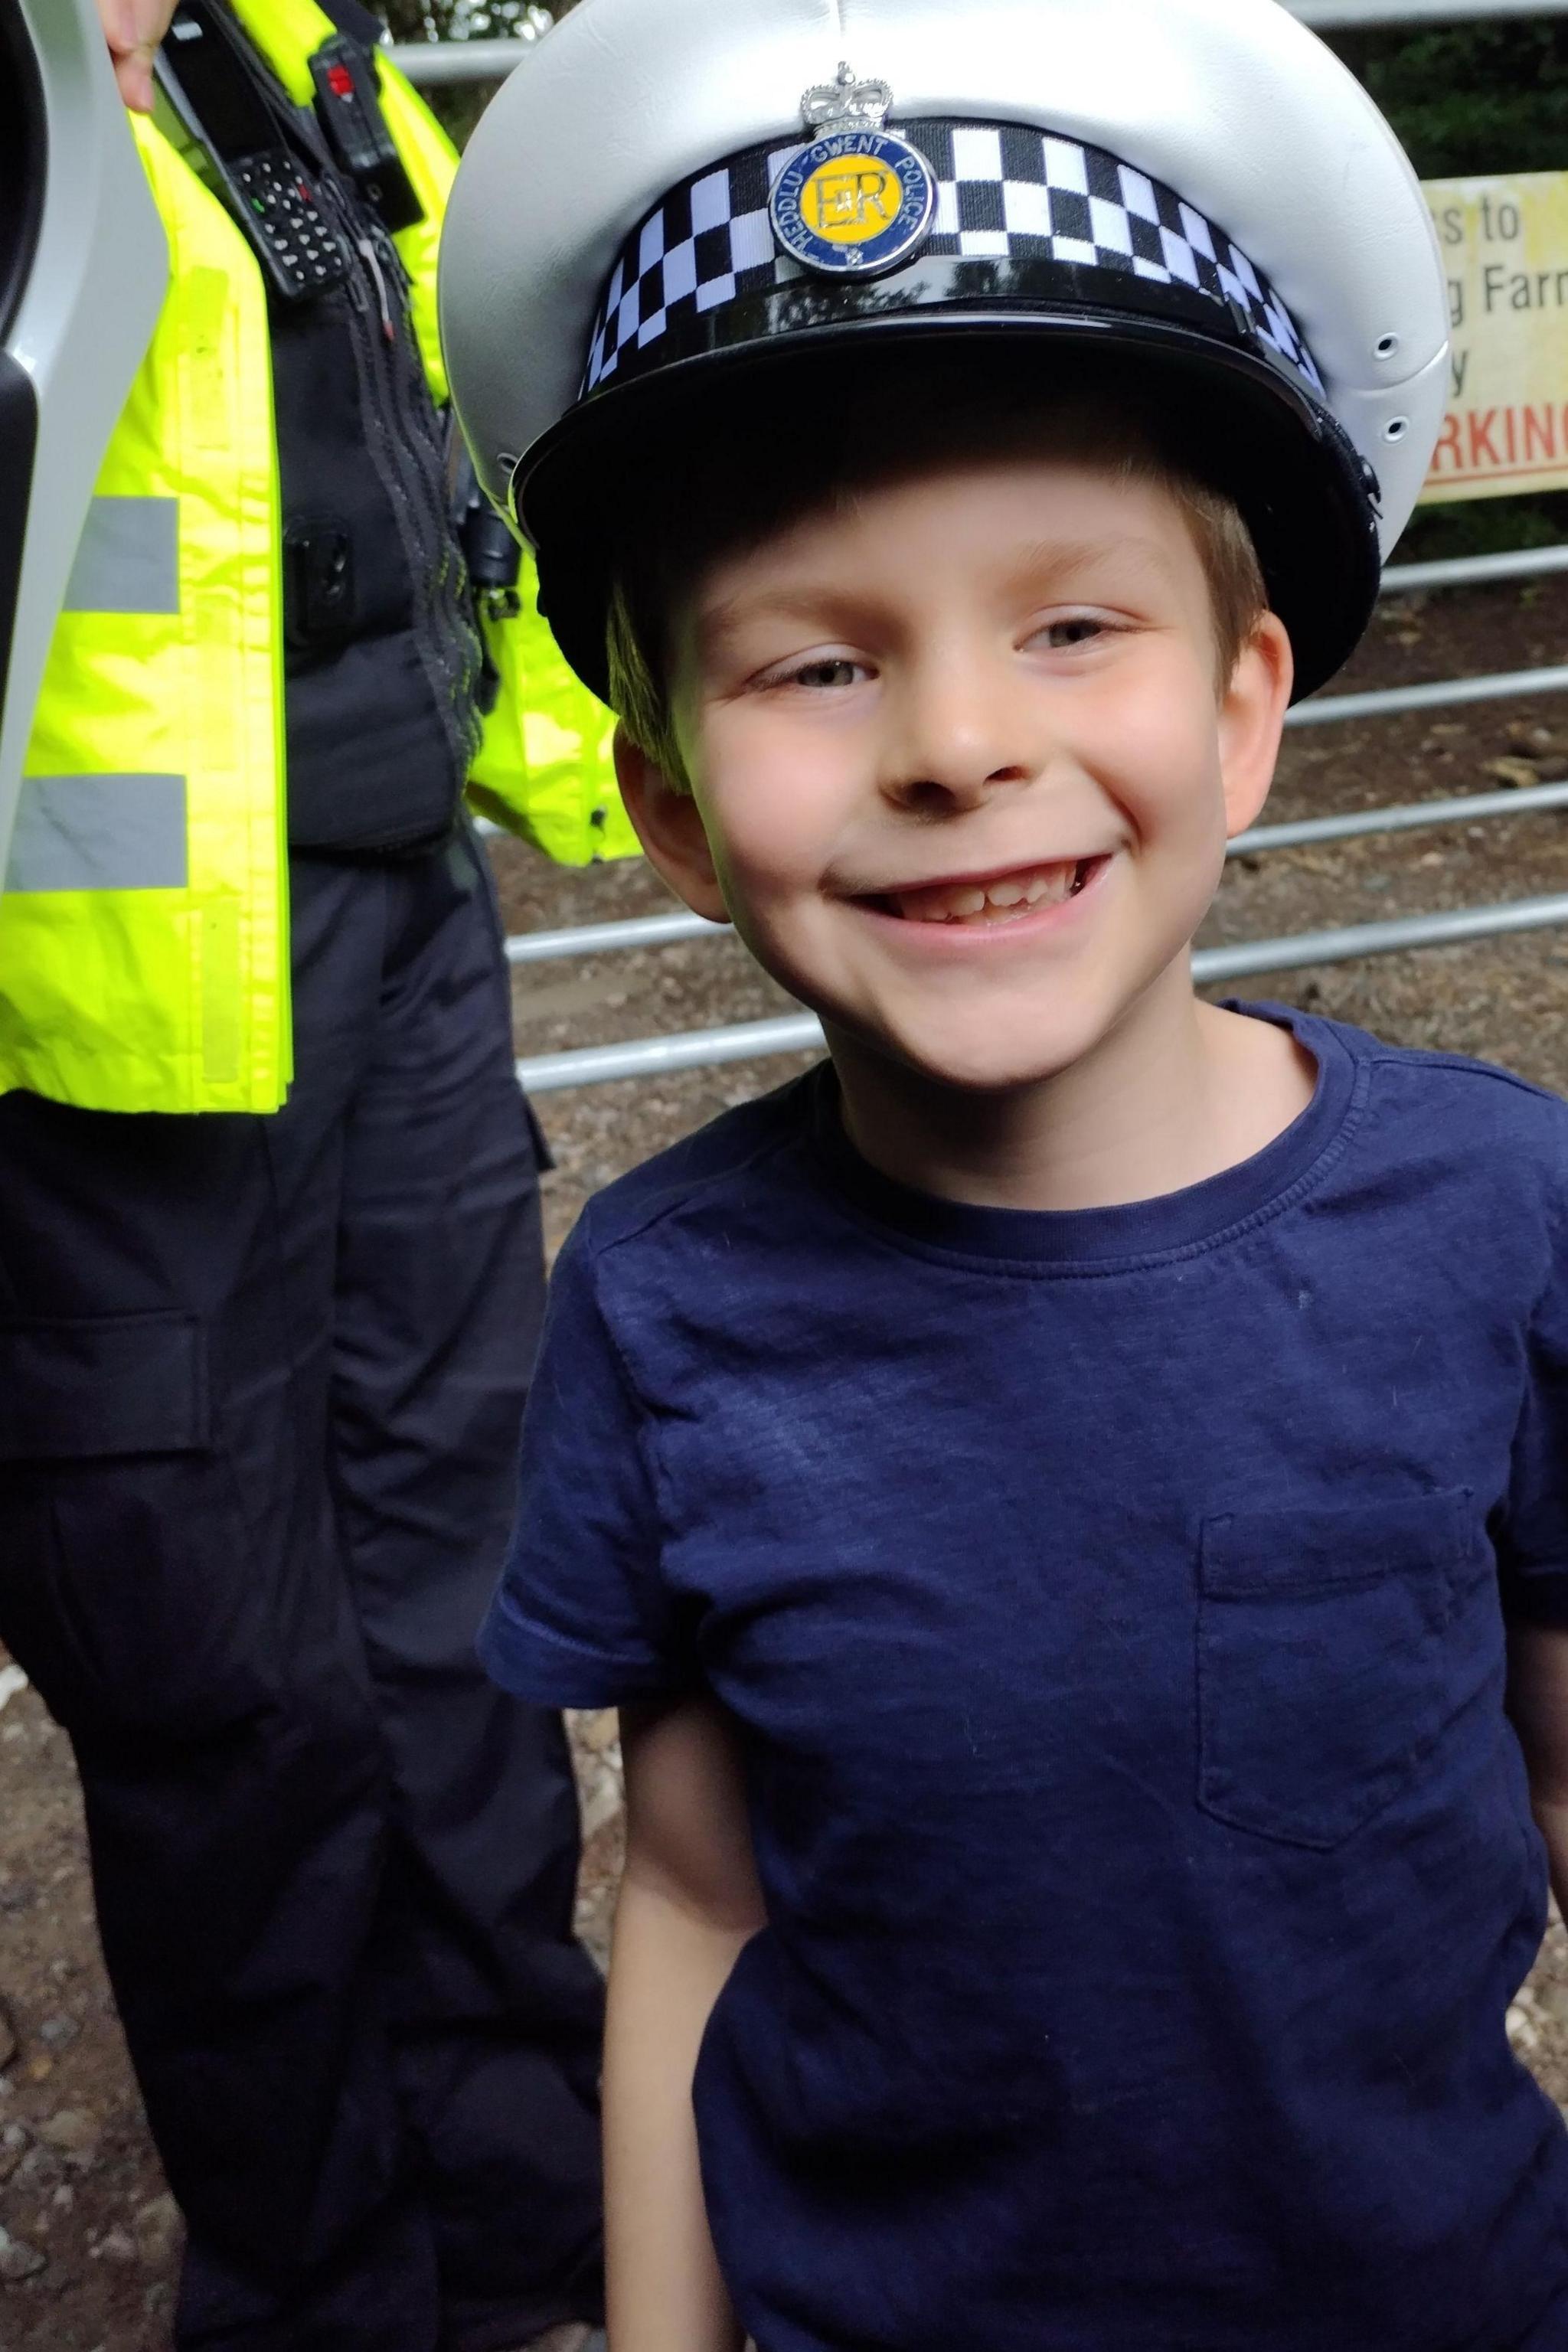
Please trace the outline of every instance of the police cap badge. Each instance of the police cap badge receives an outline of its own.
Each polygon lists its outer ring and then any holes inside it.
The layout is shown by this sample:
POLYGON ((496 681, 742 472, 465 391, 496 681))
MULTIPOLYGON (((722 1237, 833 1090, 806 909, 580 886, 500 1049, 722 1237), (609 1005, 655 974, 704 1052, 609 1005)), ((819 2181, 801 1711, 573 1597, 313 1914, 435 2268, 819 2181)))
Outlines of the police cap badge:
POLYGON ((813 141, 786 163, 773 189, 769 208, 774 236, 783 250, 816 272, 868 278, 881 275, 914 255, 928 236, 936 205, 936 181, 925 158, 905 140, 888 134, 884 127, 892 92, 885 82, 857 83, 847 63, 843 63, 835 82, 806 91, 801 110, 813 141))

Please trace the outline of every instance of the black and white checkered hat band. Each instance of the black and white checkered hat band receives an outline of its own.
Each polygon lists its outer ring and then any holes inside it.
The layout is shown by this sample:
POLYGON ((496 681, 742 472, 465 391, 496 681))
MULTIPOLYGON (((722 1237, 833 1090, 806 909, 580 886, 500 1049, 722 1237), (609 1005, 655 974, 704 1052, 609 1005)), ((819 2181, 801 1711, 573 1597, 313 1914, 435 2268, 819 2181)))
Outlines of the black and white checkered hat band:
MULTIPOLYGON (((1173 192, 1100 150, 1024 126, 916 120, 889 126, 924 154, 936 177, 939 201, 924 255, 980 261, 1053 261, 1195 291, 1246 315, 1251 331, 1321 399, 1323 383, 1307 346, 1277 293, 1232 239, 1173 192)), ((626 241, 595 320, 583 390, 584 396, 623 373, 678 354, 655 348, 688 321, 810 275, 775 245, 768 208, 773 185, 803 142, 752 152, 695 175, 666 196, 626 241)))

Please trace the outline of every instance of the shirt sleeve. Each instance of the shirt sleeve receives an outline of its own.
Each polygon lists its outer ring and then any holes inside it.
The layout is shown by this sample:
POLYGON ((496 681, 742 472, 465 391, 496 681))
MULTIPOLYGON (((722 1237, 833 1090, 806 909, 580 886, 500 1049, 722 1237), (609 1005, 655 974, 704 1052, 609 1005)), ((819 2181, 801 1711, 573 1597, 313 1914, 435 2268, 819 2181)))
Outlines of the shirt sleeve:
POLYGON ((1527 1388, 1513 1448, 1509 1501, 1498 1548, 1505 1608, 1510 1619, 1568 1628, 1568 1250, 1559 1231, 1551 1276, 1532 1320, 1527 1342, 1527 1388))
POLYGON ((479 1655, 492 1677, 513 1695, 548 1706, 596 1707, 677 1693, 691 1681, 660 1570, 661 1532, 648 1417, 633 1388, 599 1301, 593 1248, 584 1218, 563 1248, 553 1271, 540 1352, 522 1432, 518 1513, 500 1583, 479 1636, 479 1655))

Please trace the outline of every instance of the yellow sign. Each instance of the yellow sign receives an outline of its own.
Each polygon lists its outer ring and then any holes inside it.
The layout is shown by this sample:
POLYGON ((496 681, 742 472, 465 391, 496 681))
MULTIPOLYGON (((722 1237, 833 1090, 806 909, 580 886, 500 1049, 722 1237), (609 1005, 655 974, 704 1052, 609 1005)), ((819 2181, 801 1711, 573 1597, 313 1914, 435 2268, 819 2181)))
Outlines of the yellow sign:
POLYGON ((1447 413, 1424 499, 1432 502, 1568 488, 1568 173, 1542 173, 1434 182, 1425 184, 1447 274, 1454 357, 1447 413))

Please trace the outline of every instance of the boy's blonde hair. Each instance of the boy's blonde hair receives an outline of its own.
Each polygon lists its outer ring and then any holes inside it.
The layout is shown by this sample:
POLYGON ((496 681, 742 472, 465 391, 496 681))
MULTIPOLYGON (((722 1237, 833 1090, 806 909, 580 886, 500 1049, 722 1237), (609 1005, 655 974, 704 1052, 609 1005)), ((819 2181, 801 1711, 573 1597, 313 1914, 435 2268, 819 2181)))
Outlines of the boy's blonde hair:
POLYGON ((802 446, 802 403, 810 396, 800 369, 780 371, 761 400, 743 404, 710 434, 691 436, 686 460, 639 489, 636 530, 624 530, 612 566, 605 637, 610 702, 630 739, 678 789, 689 789, 670 695, 674 621, 710 568, 816 513, 850 509, 860 492, 956 459, 1040 457, 1092 467, 1131 482, 1155 483, 1175 500, 1185 520, 1207 583, 1215 643, 1216 691, 1223 693, 1269 601, 1254 542, 1236 502, 1196 469, 1175 424, 1125 383, 1080 366, 1068 382, 1046 385, 1011 352, 1003 362, 994 346, 963 352, 952 346, 922 367, 874 351, 834 380, 838 394, 854 394, 854 411, 802 446), (911 388, 921 395, 916 414, 907 415, 911 388))

